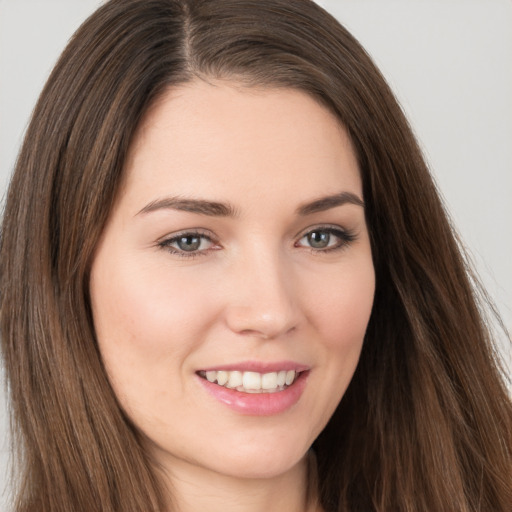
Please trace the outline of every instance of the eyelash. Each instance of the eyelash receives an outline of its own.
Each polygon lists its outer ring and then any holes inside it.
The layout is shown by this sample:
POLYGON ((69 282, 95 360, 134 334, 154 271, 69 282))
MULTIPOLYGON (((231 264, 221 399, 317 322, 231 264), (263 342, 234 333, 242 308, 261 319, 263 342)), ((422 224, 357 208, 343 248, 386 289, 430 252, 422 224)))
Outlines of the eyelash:
MULTIPOLYGON (((198 230, 192 230, 179 233, 171 237, 158 242, 158 246, 174 255, 183 258, 193 258, 206 255, 213 250, 219 250, 212 248, 197 250, 187 251, 171 246, 177 243, 182 239, 189 238, 195 238, 200 240, 199 245, 205 240, 213 244, 217 243, 209 233, 198 230)), ((318 254, 325 254, 341 250, 357 239, 357 235, 353 232, 349 230, 344 230, 338 227, 328 226, 319 226, 302 233, 293 247, 300 247, 299 243, 301 240, 314 233, 324 233, 336 237, 340 240, 332 246, 324 247, 326 248, 304 247, 309 249, 311 253, 318 254)))

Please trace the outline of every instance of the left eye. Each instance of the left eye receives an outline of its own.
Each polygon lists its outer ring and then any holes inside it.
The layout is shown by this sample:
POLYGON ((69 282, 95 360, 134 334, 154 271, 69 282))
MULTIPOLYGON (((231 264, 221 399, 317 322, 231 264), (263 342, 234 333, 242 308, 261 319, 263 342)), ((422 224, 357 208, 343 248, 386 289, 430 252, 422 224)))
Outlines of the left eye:
POLYGON ((310 231, 301 237, 297 245, 309 247, 315 250, 328 250, 340 248, 353 240, 354 237, 350 234, 340 229, 328 228, 319 228, 310 231))

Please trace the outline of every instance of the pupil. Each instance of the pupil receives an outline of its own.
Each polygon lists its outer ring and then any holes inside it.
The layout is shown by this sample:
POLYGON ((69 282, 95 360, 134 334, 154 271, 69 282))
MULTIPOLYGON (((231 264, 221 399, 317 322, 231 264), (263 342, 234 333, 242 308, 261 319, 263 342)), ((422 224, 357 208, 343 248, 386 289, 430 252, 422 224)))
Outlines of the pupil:
POLYGON ((328 246, 330 239, 330 234, 326 232, 320 231, 316 231, 308 234, 308 241, 313 248, 324 248, 328 246))
POLYGON ((200 246, 201 241, 199 237, 195 236, 183 236, 185 237, 181 237, 178 241, 178 245, 181 250, 186 251, 193 251, 197 250, 200 246))

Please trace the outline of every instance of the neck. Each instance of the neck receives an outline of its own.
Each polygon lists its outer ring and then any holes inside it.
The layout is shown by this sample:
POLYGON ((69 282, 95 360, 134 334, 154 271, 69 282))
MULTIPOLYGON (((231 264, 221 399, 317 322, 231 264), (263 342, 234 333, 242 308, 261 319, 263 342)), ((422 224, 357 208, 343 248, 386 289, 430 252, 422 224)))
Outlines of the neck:
POLYGON ((285 473, 268 478, 239 478, 234 476, 218 474, 207 469, 195 466, 184 461, 175 459, 167 467, 173 470, 167 472, 167 481, 172 499, 168 509, 179 512, 196 512, 200 510, 231 512, 283 512, 320 512, 316 504, 316 497, 309 494, 308 454, 298 463, 285 473))

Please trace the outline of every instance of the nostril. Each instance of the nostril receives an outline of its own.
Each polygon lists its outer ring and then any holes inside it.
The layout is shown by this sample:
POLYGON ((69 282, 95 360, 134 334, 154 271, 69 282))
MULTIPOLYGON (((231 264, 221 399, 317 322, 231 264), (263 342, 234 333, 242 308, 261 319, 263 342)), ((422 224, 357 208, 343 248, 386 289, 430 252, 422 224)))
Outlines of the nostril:
POLYGON ((242 331, 239 334, 250 337, 257 337, 266 340, 270 339, 269 335, 263 332, 251 329, 246 329, 242 331))

